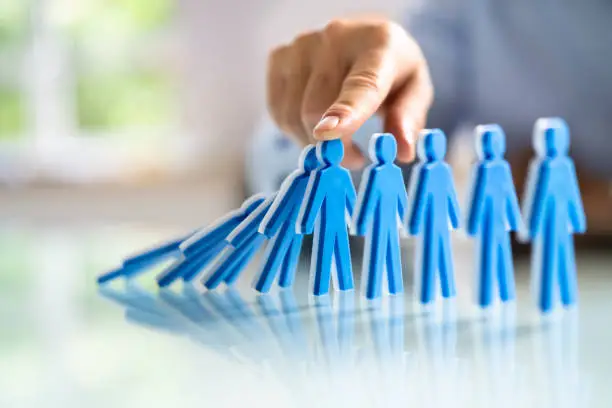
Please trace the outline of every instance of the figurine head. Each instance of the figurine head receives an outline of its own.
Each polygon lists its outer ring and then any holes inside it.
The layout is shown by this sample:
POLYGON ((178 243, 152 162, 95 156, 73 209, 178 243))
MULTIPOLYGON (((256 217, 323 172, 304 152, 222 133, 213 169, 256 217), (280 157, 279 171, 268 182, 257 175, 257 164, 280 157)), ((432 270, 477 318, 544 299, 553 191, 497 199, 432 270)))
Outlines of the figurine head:
POLYGON ((257 208, 266 198, 267 197, 263 194, 259 193, 253 195, 246 200, 245 200, 241 206, 241 210, 248 214, 249 214, 257 208))
POLYGON ((566 122, 560 118, 541 118, 536 121, 533 138, 534 142, 534 148, 540 157, 554 157, 562 155, 566 155, 569 149, 569 130, 566 122))
POLYGON ((489 160, 501 158, 503 157, 506 149, 505 134, 502 128, 496 124, 489 124, 487 125, 481 125, 476 128, 476 141, 477 145, 476 147, 480 160, 489 160))
POLYGON ((446 137, 442 130, 438 129, 424 129, 421 133, 417 148, 417 153, 420 160, 428 162, 439 161, 444 159, 446 152, 446 137))
POLYGON ((304 171, 309 172, 315 169, 319 166, 319 162, 316 153, 316 149, 314 145, 307 145, 302 151, 300 155, 299 161, 299 165, 300 169, 304 171))
POLYGON ((369 151, 370 159, 374 162, 382 164, 387 163, 391 163, 395 160, 397 152, 397 144, 395 138, 390 133, 374 134, 370 142, 369 151))
POLYGON ((334 139, 336 140, 323 141, 318 143, 316 147, 317 155, 320 162, 329 165, 338 165, 342 161, 344 153, 344 148, 341 139, 334 139))

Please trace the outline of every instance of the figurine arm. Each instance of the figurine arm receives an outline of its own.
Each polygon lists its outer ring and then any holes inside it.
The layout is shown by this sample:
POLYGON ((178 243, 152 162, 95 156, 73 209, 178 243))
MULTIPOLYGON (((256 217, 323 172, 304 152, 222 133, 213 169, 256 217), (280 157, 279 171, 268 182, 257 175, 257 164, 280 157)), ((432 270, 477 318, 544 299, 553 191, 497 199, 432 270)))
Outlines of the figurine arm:
POLYGON ((346 209, 348 213, 349 218, 352 217, 355 205, 356 199, 356 192, 351 178, 349 173, 345 171, 345 176, 346 180, 345 183, 346 187, 345 191, 346 197, 346 209))
POLYGON ((367 225, 375 209, 376 197, 373 193, 376 181, 376 174, 374 169, 368 169, 361 184, 358 198, 353 217, 352 227, 355 234, 361 236, 365 235, 367 229, 367 225))
POLYGON ((285 220, 286 221, 288 212, 291 210, 293 197, 295 195, 296 187, 295 183, 291 183, 284 191, 279 192, 271 206, 264 217, 258 228, 258 232, 264 235, 268 238, 274 237, 285 220))
POLYGON ((535 174, 533 180, 529 180, 534 184, 531 186, 527 186, 533 191, 530 191, 530 196, 527 197, 526 218, 528 221, 528 238, 532 239, 537 236, 541 227, 543 217, 544 205, 544 201, 548 195, 549 175, 549 170, 545 163, 542 163, 535 174))
POLYGON ((240 247, 255 236, 257 235, 259 226, 266 213, 270 208, 276 196, 276 194, 267 199, 262 203, 246 218, 229 234, 226 240, 229 244, 235 247, 240 247))
POLYGON ((427 200, 426 194, 427 192, 427 187, 429 179, 429 173, 422 168, 417 176, 414 198, 413 196, 413 204, 409 214, 408 215, 408 232, 413 235, 416 235, 420 233, 423 222, 423 216, 426 208, 427 200))
POLYGON ((204 247, 212 245, 220 240, 224 240, 231 231, 239 225, 241 221, 245 218, 240 208, 231 212, 216 221, 212 225, 200 229, 180 244, 179 248, 186 257, 200 251, 204 247))
POLYGON ((475 169, 472 187, 472 196, 470 197, 467 222, 467 233, 472 236, 476 235, 481 224, 484 205, 484 195, 486 182, 486 178, 483 166, 479 166, 475 169))
POLYGON ((296 225, 296 232, 299 234, 309 234, 313 232, 315 221, 321 206, 322 205, 325 192, 321 185, 322 170, 316 170, 311 173, 304 199, 302 202, 296 225))
POLYGON ((521 216, 520 209, 517 196, 509 166, 506 164, 505 168, 506 172, 506 182, 506 206, 505 206, 508 223, 511 231, 518 231, 521 225, 521 216))
POLYGON ((582 202, 578 181, 574 165, 570 161, 569 165, 570 169, 571 185, 571 190, 572 194, 570 198, 569 207, 569 215, 572 226, 574 232, 583 233, 586 231, 586 218, 582 202))
POLYGON ((449 189, 448 193, 449 215, 450 223, 453 229, 459 228, 460 222, 460 209, 458 203, 455 187, 454 186, 452 173, 448 169, 448 177, 449 189))
POLYGON ((399 177, 398 183, 397 184, 399 189, 397 198, 398 198, 397 208, 398 210, 398 215, 401 220, 405 219, 406 210, 408 205, 407 202, 407 192, 405 187, 404 180, 400 169, 397 173, 399 177))

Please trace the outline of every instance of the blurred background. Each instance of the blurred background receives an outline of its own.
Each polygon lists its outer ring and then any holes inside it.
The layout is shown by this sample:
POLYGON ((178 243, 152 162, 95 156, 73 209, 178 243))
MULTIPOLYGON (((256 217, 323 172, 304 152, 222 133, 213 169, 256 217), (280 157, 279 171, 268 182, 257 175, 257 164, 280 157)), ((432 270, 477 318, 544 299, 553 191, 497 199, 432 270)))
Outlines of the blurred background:
POLYGON ((245 154, 265 112, 264 76, 267 53, 272 46, 291 39, 300 30, 322 25, 332 17, 362 10, 374 10, 392 15, 398 11, 400 1, 339 1, 331 3, 266 0, 256 2, 171 0, 4 0, 0 4, 0 176, 3 217, 38 216, 38 209, 53 218, 49 207, 70 212, 69 218, 85 213, 100 211, 126 218, 152 215, 171 213, 175 204, 179 205, 175 212, 197 221, 196 214, 179 210, 195 195, 202 198, 224 194, 233 204, 243 193, 245 154), (222 189, 210 195, 201 190, 202 183, 223 185, 222 189), (145 194, 147 199, 130 208, 131 202, 145 194), (109 208, 118 201, 122 201, 121 208, 109 208))

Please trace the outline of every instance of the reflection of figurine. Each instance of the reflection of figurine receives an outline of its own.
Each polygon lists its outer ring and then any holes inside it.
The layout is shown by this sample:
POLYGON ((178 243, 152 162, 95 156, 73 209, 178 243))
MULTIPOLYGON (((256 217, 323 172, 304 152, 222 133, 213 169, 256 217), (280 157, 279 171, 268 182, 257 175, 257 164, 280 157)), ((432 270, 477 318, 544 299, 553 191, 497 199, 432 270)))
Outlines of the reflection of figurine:
POLYGON ((418 284, 414 286, 418 291, 418 298, 423 303, 428 303, 434 300, 435 287, 434 289, 435 275, 439 271, 440 280, 443 297, 447 298, 455 296, 455 284, 449 232, 449 219, 452 228, 459 228, 459 208, 450 167, 443 161, 446 151, 446 137, 440 129, 424 130, 418 146, 418 154, 421 162, 414 171, 414 184, 411 189, 411 198, 412 207, 407 215, 408 232, 413 235, 421 235, 420 248, 420 263, 415 271, 418 284))
POLYGON ((315 146, 309 145, 303 149, 299 162, 299 168, 285 179, 271 207, 266 214, 259 227, 259 232, 271 239, 267 247, 260 273, 256 279, 254 285, 255 289, 260 292, 268 292, 279 269, 280 271, 278 282, 280 287, 287 287, 292 285, 297 264, 302 244, 302 235, 296 232, 295 225, 311 172, 318 166, 315 146))
POLYGON ((565 122, 557 118, 547 118, 536 121, 534 133, 534 144, 538 158, 531 164, 524 210, 527 227, 527 238, 535 241, 534 273, 535 285, 537 291, 538 305, 543 312, 551 311, 553 304, 553 287, 555 280, 559 284, 562 305, 568 306, 576 303, 577 289, 573 237, 573 233, 584 233, 586 229, 586 220, 573 161, 567 155, 569 147, 569 131, 565 122))
POLYGON ((345 215, 347 211, 350 217, 353 209, 356 195, 349 172, 339 165, 345 153, 341 140, 332 140, 317 143, 317 149, 318 161, 324 165, 311 173, 308 185, 296 226, 298 233, 310 233, 314 231, 311 267, 313 279, 313 294, 320 295, 328 293, 331 273, 332 260, 334 258, 338 276, 338 285, 340 290, 349 290, 354 288, 346 220, 345 215))
POLYGON ((223 282, 229 285, 233 284, 265 240, 265 236, 258 232, 258 228, 267 211, 269 210, 276 195, 276 193, 263 201, 226 237, 227 245, 221 252, 210 267, 211 270, 203 280, 204 286, 209 289, 213 289, 223 282))
POLYGON ((476 165, 474 175, 472 196, 470 200, 466 229, 468 234, 472 236, 478 235, 479 251, 477 301, 482 308, 492 304, 494 283, 497 277, 501 301, 514 300, 515 294, 512 253, 508 230, 517 231, 520 221, 520 213, 509 165, 503 158, 505 150, 505 136, 502 129, 497 125, 485 125, 477 127, 477 148, 480 161, 476 165))
POLYGON ((239 209, 233 211, 216 221, 210 226, 199 231, 189 238, 180 244, 180 249, 184 257, 171 265, 156 278, 160 287, 166 287, 180 277, 185 281, 191 281, 227 244, 225 240, 229 233, 233 230, 264 201, 264 196, 257 194, 246 200, 239 209))
POLYGON ((366 247, 364 251, 363 273, 366 277, 366 297, 371 299, 381 295, 382 276, 385 266, 388 274, 389 293, 394 294, 403 292, 403 287, 400 252, 398 219, 403 220, 407 199, 403 176, 400 168, 393 163, 397 150, 396 142, 393 136, 389 134, 378 134, 373 136, 370 143, 370 157, 373 163, 365 169, 358 196, 355 211, 353 215, 353 228, 357 235, 366 235, 366 247))

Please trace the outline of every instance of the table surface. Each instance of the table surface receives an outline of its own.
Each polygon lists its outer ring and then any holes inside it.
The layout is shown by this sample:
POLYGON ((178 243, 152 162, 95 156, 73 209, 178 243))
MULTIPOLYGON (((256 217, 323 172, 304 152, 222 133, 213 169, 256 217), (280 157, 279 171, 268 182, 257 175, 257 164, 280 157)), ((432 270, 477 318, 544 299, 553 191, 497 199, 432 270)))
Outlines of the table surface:
MULTIPOLYGON (((153 270, 131 282, 120 281, 99 289, 94 277, 117 264, 125 254, 175 233, 168 229, 141 226, 46 228, 5 227, 0 232, 0 407, 180 407, 203 406, 226 407, 320 407, 331 406, 376 407, 397 406, 450 407, 610 407, 612 396, 611 318, 612 312, 612 255, 578 252, 580 307, 543 317, 535 312, 529 290, 528 261, 517 262, 517 304, 498 305, 486 314, 474 308, 471 299, 472 252, 468 243, 461 242, 454 247, 459 297, 452 303, 439 303, 434 310, 421 310, 410 295, 410 266, 405 266, 406 296, 386 296, 375 302, 366 302, 359 292, 334 293, 317 299, 309 296, 307 261, 300 262, 295 288, 258 297, 249 285, 259 262, 255 259, 235 288, 203 293, 191 286, 178 285, 162 292, 155 289, 153 270)), ((406 264, 410 264, 410 241, 403 250, 406 264)), ((360 276, 359 259, 355 259, 355 277, 360 276)))

